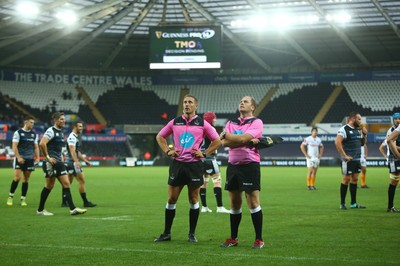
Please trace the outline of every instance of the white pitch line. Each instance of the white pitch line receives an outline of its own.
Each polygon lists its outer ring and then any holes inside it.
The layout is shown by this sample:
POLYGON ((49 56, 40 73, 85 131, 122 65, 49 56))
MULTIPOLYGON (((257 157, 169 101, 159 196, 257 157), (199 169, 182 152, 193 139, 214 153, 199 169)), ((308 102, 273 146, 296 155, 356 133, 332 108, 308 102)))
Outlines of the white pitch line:
POLYGON ((124 216, 106 217, 85 217, 79 216, 81 217, 74 217, 75 219, 79 219, 96 220, 103 220, 108 221, 106 220, 113 221, 130 221, 134 220, 128 217, 130 216, 124 216))
MULTIPOLYGON (((130 252, 143 253, 178 254, 194 254, 190 251, 171 251, 152 249, 138 249, 122 248, 100 247, 74 246, 43 245, 31 245, 27 244, 7 243, 0 243, 0 247, 23 247, 32 249, 36 249, 40 248, 45 249, 52 249, 56 248, 58 249, 81 250, 98 251, 105 252, 103 251, 116 252, 130 252)), ((283 256, 279 256, 264 254, 240 254, 236 252, 234 254, 235 257, 249 257, 253 258, 256 257, 268 259, 272 259, 294 261, 329 261, 344 262, 348 262, 348 259, 334 258, 321 258, 305 257, 283 256)), ((383 264, 381 263, 389 264, 398 265, 398 261, 382 261, 382 259, 377 260, 373 260, 351 259, 352 263, 356 262, 366 265, 370 264, 374 265, 383 264)), ((230 254, 218 253, 213 253, 207 252, 208 257, 209 256, 226 257, 230 258, 234 255, 230 254)))

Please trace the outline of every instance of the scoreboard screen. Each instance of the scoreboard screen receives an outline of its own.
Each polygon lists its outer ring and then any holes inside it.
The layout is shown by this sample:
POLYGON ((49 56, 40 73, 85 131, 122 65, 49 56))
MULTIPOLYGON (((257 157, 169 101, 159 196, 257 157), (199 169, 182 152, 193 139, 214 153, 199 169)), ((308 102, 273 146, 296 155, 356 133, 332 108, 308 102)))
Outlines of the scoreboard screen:
POLYGON ((164 27, 150 27, 150 48, 149 65, 150 69, 178 69, 221 68, 221 51, 222 31, 221 26, 168 26, 164 27))

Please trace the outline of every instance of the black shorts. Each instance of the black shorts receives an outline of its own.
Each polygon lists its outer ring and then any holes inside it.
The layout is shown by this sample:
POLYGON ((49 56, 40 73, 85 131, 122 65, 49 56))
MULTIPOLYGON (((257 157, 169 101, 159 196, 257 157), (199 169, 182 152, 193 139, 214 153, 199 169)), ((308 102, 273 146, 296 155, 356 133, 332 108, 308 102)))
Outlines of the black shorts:
POLYGON ((345 162, 347 161, 342 161, 341 170, 342 168, 342 174, 345 175, 351 175, 356 174, 361 172, 361 162, 359 161, 353 161, 345 162))
POLYGON ((69 175, 74 175, 74 176, 78 174, 83 172, 83 169, 80 167, 76 167, 74 163, 74 161, 67 161, 69 162, 65 162, 65 166, 67 171, 69 175))
POLYGON ((17 158, 15 158, 13 163, 13 167, 14 169, 18 169, 24 171, 34 171, 35 169, 34 159, 25 159, 24 158, 25 162, 24 164, 19 164, 17 158))
POLYGON ((192 185, 195 187, 199 187, 204 184, 203 176, 204 170, 202 161, 194 162, 181 162, 176 160, 172 160, 169 170, 168 184, 172 186, 177 186, 192 185))
POLYGON ((65 175, 67 175, 67 171, 65 166, 63 162, 56 162, 55 166, 54 164, 53 166, 50 162, 44 161, 43 162, 42 168, 43 170, 46 178, 51 177, 59 177, 65 175))
POLYGON ((389 172, 390 173, 400 173, 400 160, 389 160, 388 164, 389 172))
POLYGON ((204 174, 207 175, 212 175, 220 173, 219 167, 217 162, 215 158, 213 159, 207 159, 207 158, 203 160, 204 174))
POLYGON ((232 191, 244 191, 249 192, 257 190, 259 191, 261 190, 260 181, 260 175, 261 177, 260 168, 260 164, 256 162, 242 165, 236 165, 228 164, 226 178, 225 190, 232 191))

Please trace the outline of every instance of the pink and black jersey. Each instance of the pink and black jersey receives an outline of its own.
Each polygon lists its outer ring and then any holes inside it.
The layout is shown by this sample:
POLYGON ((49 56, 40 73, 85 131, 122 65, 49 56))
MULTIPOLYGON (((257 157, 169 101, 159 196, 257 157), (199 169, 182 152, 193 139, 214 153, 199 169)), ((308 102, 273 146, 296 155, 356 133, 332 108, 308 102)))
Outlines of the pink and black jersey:
POLYGON ((172 134, 173 134, 175 149, 179 151, 180 156, 173 159, 178 161, 185 162, 196 162, 202 160, 191 155, 194 149, 200 149, 202 143, 205 136, 213 141, 220 137, 212 126, 202 118, 196 115, 189 119, 186 119, 184 115, 183 115, 170 121, 159 133, 163 138, 166 138, 172 134))
MULTIPOLYGON (((249 134, 254 138, 258 138, 262 137, 263 123, 261 119, 251 116, 253 117, 239 118, 234 120, 228 121, 225 127, 225 132, 232 134, 249 134)), ((260 162, 260 155, 258 149, 254 147, 246 146, 240 146, 242 147, 229 148, 229 163, 235 165, 239 165, 246 164, 254 162, 260 162)))

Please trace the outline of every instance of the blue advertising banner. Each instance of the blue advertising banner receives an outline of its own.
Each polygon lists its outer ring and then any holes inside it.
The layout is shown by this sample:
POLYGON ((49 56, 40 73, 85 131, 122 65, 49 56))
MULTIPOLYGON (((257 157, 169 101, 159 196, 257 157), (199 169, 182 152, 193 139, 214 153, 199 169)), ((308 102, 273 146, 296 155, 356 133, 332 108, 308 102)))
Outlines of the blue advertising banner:
POLYGON ((392 121, 390 116, 366 116, 366 123, 369 124, 392 124, 392 121))
POLYGON ((108 85, 125 86, 129 85, 133 87, 156 84, 160 85, 179 84, 185 85, 192 84, 237 84, 266 83, 282 83, 327 82, 355 81, 368 80, 400 80, 400 70, 376 71, 353 71, 331 72, 314 72, 279 74, 251 75, 220 75, 216 76, 210 75, 206 76, 188 75, 177 75, 173 76, 169 75, 146 76, 136 75, 88 75, 65 73, 48 73, 44 70, 40 72, 21 70, 0 70, 0 80, 4 80, 22 82, 36 82, 47 83, 91 85, 108 85))
POLYGON ((316 80, 316 74, 314 73, 289 73, 287 77, 288 82, 315 82, 316 80))
POLYGON ((373 70, 371 79, 374 80, 387 80, 400 79, 400 71, 393 70, 391 71, 374 71, 373 70))
POLYGON ((367 137, 367 142, 379 142, 379 143, 383 142, 386 138, 386 134, 384 133, 378 133, 374 134, 368 134, 367 137))
POLYGON ((35 82, 44 83, 67 84, 94 85, 113 85, 122 86, 129 85, 133 86, 150 85, 152 84, 152 78, 147 76, 128 76, 106 75, 87 75, 73 74, 53 73, 37 72, 15 71, 6 71, 2 70, 1 73, 1 80, 7 80, 21 82, 35 82))
MULTIPOLYGON (((284 140, 284 142, 294 142, 299 143, 303 141, 306 137, 310 136, 310 134, 290 134, 286 135, 280 135, 284 140)), ((369 133, 367 136, 367 142, 379 142, 379 143, 384 141, 386 137, 386 133, 369 133)), ((337 134, 318 134, 318 138, 319 136, 323 142, 334 142, 336 138, 337 134)))
MULTIPOLYGON (((108 134, 85 134, 83 135, 82 136, 82 141, 87 142, 124 142, 127 140, 127 136, 123 134, 118 134, 114 135, 108 134)), ((13 133, 14 132, 8 131, 6 132, 0 132, 0 140, 8 141, 12 141, 13 133)), ((68 136, 65 133, 66 137, 68 136)))
POLYGON ((84 134, 86 135, 82 135, 82 141, 87 142, 124 142, 127 140, 127 136, 122 134, 118 135, 111 135, 93 134, 84 134))
MULTIPOLYGON (((310 134, 290 134, 286 135, 280 135, 284 140, 284 142, 294 142, 299 143, 303 141, 306 137, 310 136, 310 134)), ((318 138, 319 136, 323 142, 331 142, 335 141, 336 137, 336 134, 318 134, 318 138)))
POLYGON ((7 141, 12 141, 13 133, 14 132, 8 131, 6 132, 0 132, 0 140, 7 141))

